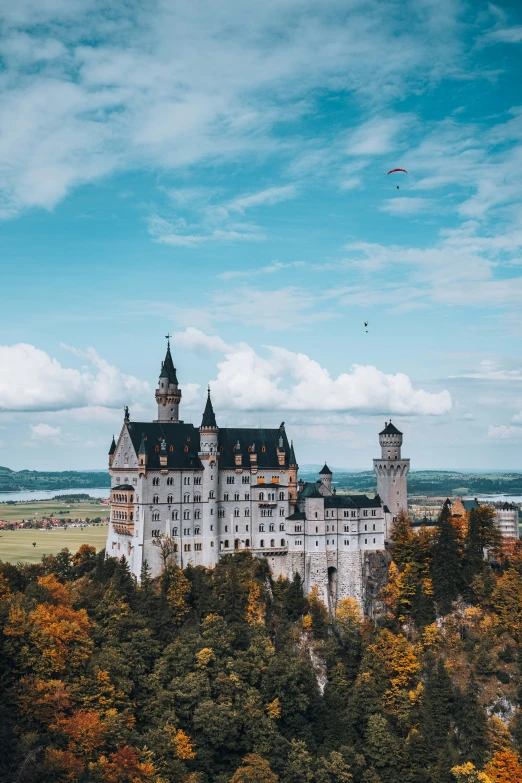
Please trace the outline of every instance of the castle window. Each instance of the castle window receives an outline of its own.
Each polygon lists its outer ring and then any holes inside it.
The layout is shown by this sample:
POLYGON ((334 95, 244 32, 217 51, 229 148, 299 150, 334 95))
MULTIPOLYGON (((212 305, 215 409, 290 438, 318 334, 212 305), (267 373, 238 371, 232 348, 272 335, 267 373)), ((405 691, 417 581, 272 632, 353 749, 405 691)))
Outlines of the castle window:
POLYGON ((220 509, 218 513, 219 518, 223 518, 225 515, 225 511, 222 509, 220 509))
POLYGON ((265 527, 264 524, 261 523, 259 526, 259 532, 263 532, 265 531, 265 527))
POLYGON ((173 486, 173 477, 168 477, 167 480, 167 485, 171 486, 172 484, 173 486))
POLYGON ((227 476, 227 480, 226 483, 229 484, 234 484, 235 482, 235 477, 233 476, 227 476))
POLYGON ((158 486, 160 482, 160 481, 159 477, 153 477, 152 484, 154 486, 158 486))
POLYGON ((315 515, 316 520, 318 517, 318 513, 316 510, 315 515))
POLYGON ((224 532, 228 532, 228 525, 225 525, 224 528, 224 532))
POLYGON ((196 494, 194 497, 194 502, 201 502, 201 496, 200 494, 196 494))
POLYGON ((244 496, 245 501, 249 501, 250 500, 250 496, 249 493, 245 493, 245 498, 244 496))
POLYGON ((344 541, 344 545, 347 546, 349 546, 349 539, 345 539, 344 541))
POLYGON ((194 534, 195 536, 200 535, 200 527, 195 527, 194 534))
POLYGON ((209 491, 209 499, 214 499, 214 490, 210 490, 212 491, 209 491))
POLYGON ((271 532, 275 532, 275 527, 274 523, 270 523, 269 527, 269 531, 271 532))
POLYGON ((318 547, 319 542, 316 540, 316 547, 318 547))
POLYGON ((170 504, 174 503, 173 502, 173 497, 172 495, 168 495, 167 499, 167 503, 170 504))
POLYGON ((357 511, 353 510, 351 512, 351 517, 354 518, 356 516, 356 512, 357 511))
POLYGON ((367 544, 367 539, 365 539, 365 544, 367 544))
POLYGON ((366 510, 363 510, 363 516, 368 516, 368 510, 364 509, 366 510))
POLYGON ((244 516, 247 517, 249 517, 250 513, 250 510, 247 508, 245 508, 244 512, 244 516))
POLYGON ((194 546, 195 551, 201 551, 202 549, 202 544, 200 543, 196 543, 194 546))
POLYGON ((186 520, 190 519, 190 512, 189 510, 185 510, 183 514, 183 518, 186 520))
POLYGON ((343 515, 344 517, 348 517, 349 516, 349 512, 346 510, 344 510, 343 515))
POLYGON ((191 550, 191 545, 189 544, 184 544, 184 551, 186 552, 190 552, 191 550))
POLYGON ((194 518, 196 519, 200 519, 201 517, 201 511, 198 509, 197 509, 194 514, 194 518))
POLYGON ((227 540, 225 540, 224 545, 224 547, 228 549, 229 547, 229 541, 227 540))
POLYGON ((183 531, 183 535, 188 536, 192 535, 191 534, 191 532, 190 528, 184 528, 183 531))
POLYGON ((234 517, 239 517, 240 513, 238 508, 234 509, 234 517))
POLYGON ((234 542, 234 549, 237 550, 239 549, 239 545, 240 543, 238 539, 235 539, 234 542))
POLYGON ((250 531, 249 530, 249 526, 247 523, 245 527, 246 528, 246 532, 250 531))
POLYGON ((189 450, 187 445, 185 445, 184 448, 184 452, 188 452, 188 450, 189 450))
POLYGON ((214 548, 214 541, 211 541, 210 544, 211 548, 214 548))
POLYGON ((242 483, 245 484, 249 484, 250 482, 250 476, 248 475, 244 475, 242 478, 242 483))
POLYGON ((190 483, 190 478, 191 477, 187 476, 185 477, 184 478, 184 485, 189 485, 190 483))
POLYGON ((326 526, 326 531, 329 532, 329 525, 326 526))
POLYGON ((201 476, 196 476, 198 477, 194 477, 194 484, 199 485, 202 483, 201 476))
POLYGON ((159 538, 160 534, 160 531, 158 530, 152 530, 152 538, 159 538))
POLYGON ((157 444, 155 447, 155 452, 159 452, 160 450, 160 448, 157 444))
POLYGON ((279 530, 282 531, 286 530, 285 529, 285 527, 284 523, 281 523, 279 526, 279 530))
POLYGON ((284 547, 285 545, 285 539, 281 539, 281 547, 284 547))
POLYGON ((344 531, 345 533, 349 532, 349 525, 345 525, 344 527, 344 531))
POLYGON ((264 541, 262 538, 260 541, 260 548, 264 548, 264 541))
POLYGON ((261 492, 259 494, 259 500, 262 501, 264 500, 264 494, 265 493, 261 492))
POLYGON ((176 542, 174 545, 174 553, 177 553, 178 551, 178 545, 176 542))
POLYGON ((279 511, 279 516, 283 517, 285 516, 285 512, 284 508, 280 508, 279 511))
POLYGON ((275 546, 275 541, 273 538, 270 542, 270 547, 274 548, 275 546))
POLYGON ((279 500, 284 500, 284 492, 280 492, 279 495, 279 500))
POLYGON ((250 539, 246 539, 245 544, 246 548, 249 548, 250 546, 250 539))
POLYGON ((177 527, 173 527, 172 530, 172 536, 177 536, 178 534, 178 529, 177 527))
POLYGON ((376 543, 376 539, 374 537, 373 541, 374 545, 376 543))
POLYGON ((365 531, 367 531, 367 526, 365 523, 365 531))
POLYGON ((235 527, 235 532, 237 533, 239 532, 239 528, 237 524, 235 527))
POLYGON ((375 524, 373 524, 373 525, 373 529, 375 532, 376 528, 375 524))
POLYGON ((239 493, 235 493, 234 496, 234 501, 239 501, 240 497, 239 498, 239 493))
POLYGON ((169 448, 169 452, 172 452, 170 453, 174 452, 174 448, 173 445, 170 445, 169 448))
POLYGON ((316 535, 318 532, 318 527, 316 526, 315 530, 316 528, 316 535))
POLYGON ((376 511, 374 508, 371 513, 372 516, 376 516, 376 511))
POLYGON ((224 502, 229 500, 229 494, 227 493, 225 493, 223 497, 224 502))
POLYGON ((153 504, 159 504, 159 497, 158 495, 154 495, 153 498, 153 504))
POLYGON ((178 518, 178 511, 176 510, 172 512, 172 520, 177 520, 178 518))

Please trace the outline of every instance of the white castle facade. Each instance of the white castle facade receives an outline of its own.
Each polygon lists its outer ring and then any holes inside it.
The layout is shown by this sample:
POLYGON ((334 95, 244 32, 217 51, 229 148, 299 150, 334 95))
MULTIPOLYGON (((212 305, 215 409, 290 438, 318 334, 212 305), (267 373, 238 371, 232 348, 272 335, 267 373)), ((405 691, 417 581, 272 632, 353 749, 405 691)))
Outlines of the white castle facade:
POLYGON ((343 596, 363 600, 363 565, 365 553, 383 551, 393 516, 406 507, 408 461, 400 458, 402 435, 390 422, 380 434, 381 459, 374 461, 379 493, 374 499, 363 495, 339 495, 332 487, 332 473, 325 464, 316 483, 299 482, 296 456, 283 422, 277 429, 218 427, 209 392, 200 428, 179 420, 181 394, 169 344, 156 391, 159 418, 152 422, 133 422, 127 409, 118 441, 113 440, 109 454, 109 470, 111 477, 111 514, 106 550, 109 556, 124 557, 138 579, 145 560, 155 576, 162 569, 162 542, 168 542, 174 561, 182 568, 190 564, 213 568, 221 556, 248 549, 253 556, 267 558, 273 575, 291 578, 299 572, 307 592, 316 586, 323 601, 331 607, 343 596))

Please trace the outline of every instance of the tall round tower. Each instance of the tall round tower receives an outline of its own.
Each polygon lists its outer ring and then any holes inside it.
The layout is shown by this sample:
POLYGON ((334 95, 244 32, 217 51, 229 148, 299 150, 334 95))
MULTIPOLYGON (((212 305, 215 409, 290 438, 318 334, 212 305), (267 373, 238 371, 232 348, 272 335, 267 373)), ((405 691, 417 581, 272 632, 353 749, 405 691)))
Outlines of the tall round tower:
POLYGON ((179 388, 177 377, 170 350, 170 341, 168 340, 166 357, 162 364, 158 385, 155 393, 156 401, 158 405, 158 418, 156 422, 182 423, 179 419, 179 406, 182 394, 179 388))
POLYGON ((204 510, 202 526, 202 534, 204 538, 205 563, 206 567, 215 567, 219 557, 219 520, 218 516, 219 470, 218 427, 211 400, 209 386, 207 399, 199 431, 200 435, 200 441, 199 458, 203 466, 202 487, 202 494, 204 502, 204 510))
POLYGON ((402 511, 407 511, 407 477, 410 465, 410 460, 401 458, 401 450, 403 435, 390 421, 385 423, 385 427, 379 434, 379 440, 381 448, 381 459, 373 459, 374 469, 377 479, 377 491, 383 503, 387 507, 394 518, 402 511))

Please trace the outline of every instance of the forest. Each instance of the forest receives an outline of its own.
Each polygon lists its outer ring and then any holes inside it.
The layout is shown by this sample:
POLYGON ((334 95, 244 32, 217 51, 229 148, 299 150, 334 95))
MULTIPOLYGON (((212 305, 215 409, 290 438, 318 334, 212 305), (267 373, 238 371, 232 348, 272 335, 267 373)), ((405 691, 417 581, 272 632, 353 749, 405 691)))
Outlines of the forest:
POLYGON ((436 528, 413 533, 406 515, 395 522, 388 583, 365 617, 353 599, 340 600, 332 617, 314 592, 305 598, 300 580, 272 580, 267 563, 244 552, 224 557, 215 569, 167 567, 155 581, 145 565, 138 586, 124 560, 108 559, 85 544, 72 556, 67 549, 33 564, 0 564, 1 679, 0 684, 0 780, 31 783, 71 781, 105 783, 522 783, 522 549, 519 542, 500 542, 488 507, 471 512, 464 526, 451 518, 449 504, 444 505, 436 528))

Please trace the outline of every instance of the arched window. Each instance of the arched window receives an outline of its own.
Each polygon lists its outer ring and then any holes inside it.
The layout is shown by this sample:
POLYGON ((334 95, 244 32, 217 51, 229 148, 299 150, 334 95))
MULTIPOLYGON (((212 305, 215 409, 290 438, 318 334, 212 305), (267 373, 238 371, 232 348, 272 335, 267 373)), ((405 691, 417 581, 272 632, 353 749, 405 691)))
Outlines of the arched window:
POLYGON ((239 549, 240 542, 239 539, 235 539, 234 542, 234 549, 237 550, 239 549))
POLYGON ((173 502, 173 497, 170 493, 167 498, 167 502, 168 504, 172 504, 173 502))
POLYGON ((153 512, 152 517, 152 521, 159 521, 160 517, 160 516, 159 512, 155 511, 157 512, 153 512))
POLYGON ((264 541, 262 538, 260 541, 260 548, 264 548, 264 541))
POLYGON ((201 502, 201 496, 200 494, 196 494, 194 497, 194 502, 201 502))
POLYGON ((176 510, 172 512, 172 520, 178 520, 178 511, 176 510))
POLYGON ((200 529, 199 527, 195 527, 194 534, 195 535, 200 535, 200 529))
POLYGON ((285 539, 281 539, 281 547, 284 547, 285 545, 285 539))
POLYGON ((279 526, 279 530, 282 531, 286 530, 285 529, 285 526, 282 522, 279 526))
POLYGON ((263 444, 261 451, 264 453, 266 452, 266 448, 263 444))
POLYGON ((246 539, 245 543, 245 547, 248 548, 250 547, 250 539, 246 539))
POLYGON ((159 504, 159 497, 158 495, 154 495, 153 498, 153 504, 159 504))
POLYGON ((280 492, 279 495, 279 500, 284 500, 284 492, 280 492))
POLYGON ((264 524, 260 524, 259 527, 259 532, 264 532, 265 529, 264 524))
POLYGON ((200 519, 201 517, 201 512, 198 508, 195 512, 194 517, 196 519, 200 519))
POLYGON ((318 518, 318 513, 316 510, 315 514, 315 518, 318 518))
POLYGON ((132 522, 133 518, 133 514, 131 511, 130 515, 130 519, 132 522))
POLYGON ((174 452, 174 447, 175 446, 171 445, 169 447, 169 452, 172 452, 170 453, 174 452))
POLYGON ((177 536, 178 534, 178 529, 177 527, 173 527, 172 530, 172 536, 177 536))
POLYGON ((240 497, 239 499, 239 493, 235 493, 234 495, 234 499, 235 501, 239 501, 240 497))
POLYGON ((270 545, 273 549, 275 546, 275 541, 273 538, 270 542, 270 545))
POLYGON ((264 500, 264 494, 265 493, 261 492, 259 494, 259 500, 262 501, 264 500))
POLYGON ((234 517, 239 517, 240 513, 238 508, 234 509, 234 517))
POLYGON ((190 512, 189 510, 185 510, 183 514, 183 518, 186 520, 190 519, 190 512))
POLYGON ((229 541, 227 540, 225 540, 224 545, 224 546, 227 550, 229 547, 229 541))
POLYGON ((275 530, 275 526, 274 523, 270 523, 269 527, 269 531, 272 532, 276 531, 275 530))
POLYGON ((250 510, 247 508, 245 508, 244 512, 244 516, 247 517, 249 517, 250 513, 250 510))
POLYGON ((182 501, 186 503, 190 502, 190 495, 187 493, 185 493, 184 496, 184 501, 182 501))
POLYGON ((229 494, 227 493, 225 493, 223 498, 225 502, 229 500, 229 494))
POLYGON ((224 509, 220 509, 218 513, 218 515, 221 519, 222 518, 225 516, 225 512, 224 509))

